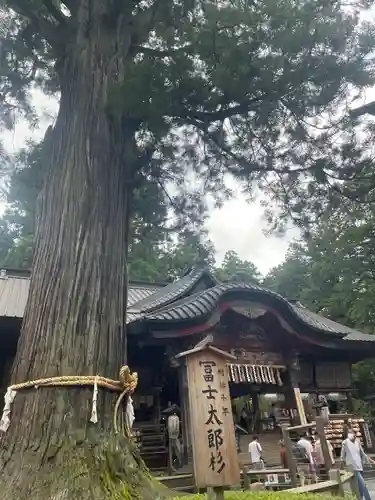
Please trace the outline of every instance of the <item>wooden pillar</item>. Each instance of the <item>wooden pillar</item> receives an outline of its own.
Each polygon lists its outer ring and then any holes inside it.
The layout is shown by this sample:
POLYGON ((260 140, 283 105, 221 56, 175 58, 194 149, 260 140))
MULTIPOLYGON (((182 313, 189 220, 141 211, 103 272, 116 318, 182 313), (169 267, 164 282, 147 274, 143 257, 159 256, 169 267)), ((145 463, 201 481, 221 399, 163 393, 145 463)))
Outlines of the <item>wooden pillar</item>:
POLYGON ((336 469, 332 469, 334 470, 329 471, 329 479, 335 481, 337 484, 337 488, 336 495, 338 496, 345 497, 345 492, 344 487, 341 480, 341 474, 340 470, 336 469))
POLYGON ((294 394, 294 399, 299 417, 300 422, 301 426, 307 424, 307 420, 304 407, 301 396, 299 385, 299 363, 297 355, 293 355, 288 358, 287 366, 288 370, 289 377, 289 388, 290 392, 294 394))
POLYGON ((158 425, 160 424, 161 416, 161 412, 160 393, 160 388, 156 387, 154 393, 154 397, 155 417, 155 424, 158 425))
POLYGON ((217 487, 213 488, 209 487, 207 490, 207 494, 208 500, 224 500, 224 489, 221 487, 217 487))
POLYGON ((331 455, 329 451, 329 448, 325 432, 325 423, 323 418, 321 417, 317 417, 316 420, 316 430, 318 434, 321 448, 324 460, 326 470, 329 472, 333 465, 331 458, 331 455))
POLYGON ((187 378, 187 368, 185 359, 180 359, 180 365, 178 371, 179 392, 180 398, 181 420, 182 430, 183 452, 183 460, 186 465, 188 462, 188 458, 191 445, 190 427, 189 414, 190 414, 189 409, 188 385, 187 378))
POLYGON ((291 484, 293 488, 297 487, 297 465, 293 455, 293 444, 291 440, 290 435, 287 429, 289 427, 282 425, 282 432, 286 453, 287 461, 289 469, 291 484))
POLYGON ((251 395, 252 400, 252 404, 254 416, 254 430, 256 434, 259 434, 261 430, 260 427, 260 421, 261 421, 260 417, 260 413, 259 398, 258 393, 253 392, 251 395))

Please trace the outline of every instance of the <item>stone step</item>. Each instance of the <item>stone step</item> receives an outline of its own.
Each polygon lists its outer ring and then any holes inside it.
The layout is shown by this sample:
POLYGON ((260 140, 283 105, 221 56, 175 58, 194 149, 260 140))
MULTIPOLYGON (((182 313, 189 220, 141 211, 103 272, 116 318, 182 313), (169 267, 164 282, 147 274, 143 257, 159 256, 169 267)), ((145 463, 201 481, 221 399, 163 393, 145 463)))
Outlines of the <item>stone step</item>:
MULTIPOLYGON (((264 461, 268 465, 280 465, 280 446, 279 442, 281 438, 280 434, 274 433, 267 433, 259 435, 259 441, 262 447, 263 453, 262 453, 264 461)), ((248 446, 252 439, 252 435, 242 435, 240 441, 240 449, 241 447, 240 460, 244 463, 249 463, 250 459, 248 452, 248 446)))

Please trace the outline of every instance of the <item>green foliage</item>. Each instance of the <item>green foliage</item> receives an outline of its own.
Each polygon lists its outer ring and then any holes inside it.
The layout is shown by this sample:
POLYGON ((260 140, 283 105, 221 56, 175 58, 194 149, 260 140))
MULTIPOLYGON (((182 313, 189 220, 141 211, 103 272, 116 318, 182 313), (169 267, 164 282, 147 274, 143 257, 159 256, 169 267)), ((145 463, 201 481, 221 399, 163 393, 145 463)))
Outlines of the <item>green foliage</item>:
POLYGON ((302 293, 308 286, 310 264, 308 260, 301 250, 301 247, 295 244, 290 247, 284 262, 278 266, 270 270, 263 282, 263 286, 278 293, 284 297, 293 300, 301 298, 302 293))
MULTIPOLYGON (((106 1, 96 13, 99 17, 91 20, 106 37, 96 39, 97 51, 108 46, 104 38, 125 51, 113 53, 114 65, 126 68, 125 72, 111 72, 106 99, 108 116, 121 126, 123 137, 111 138, 114 143, 132 139, 135 150, 134 162, 124 158, 134 195, 132 242, 129 249, 130 267, 135 278, 156 280, 175 277, 194 260, 213 254, 205 245, 196 249, 191 241, 176 242, 171 233, 177 229, 196 235, 200 230, 206 209, 206 194, 211 193, 218 204, 232 193, 225 187, 224 178, 228 173, 243 183, 249 196, 256 184, 283 209, 277 215, 278 226, 291 216, 300 224, 308 223, 308 216, 337 203, 340 186, 331 179, 345 180, 345 196, 366 196, 372 189, 372 160, 366 153, 371 131, 360 142, 345 109, 337 116, 341 104, 375 82, 373 60, 369 56, 375 48, 374 26, 369 22, 361 23, 356 10, 336 0, 243 2, 239 0, 218 5, 208 2, 156 0, 147 4, 135 1, 132 9, 106 1), (328 121, 319 129, 322 117, 328 115, 338 117, 328 121), (172 183, 174 195, 169 196, 165 187, 172 183), (358 184, 356 173, 367 179, 358 184), (166 223, 172 214, 173 224, 166 223)), ((69 0, 63 3, 44 0, 7 0, 2 2, 1 15, 7 29, 0 51, 2 109, 0 117, 1 126, 11 128, 19 112, 34 123, 37 118, 32 105, 32 90, 37 88, 54 95, 67 93, 64 82, 74 82, 71 73, 77 62, 76 53, 85 54, 86 22, 80 2, 69 0)), ((11 198, 10 206, 1 223, 0 259, 3 265, 30 266, 35 209, 31 206, 19 206, 11 198)), ((241 261, 234 255, 227 255, 226 260, 217 272, 220 279, 259 281, 259 274, 251 263, 241 261)), ((28 180, 40 187, 41 162, 38 166, 18 171, 13 177, 12 187, 28 180)), ((28 152, 23 163, 33 163, 28 152)), ((275 222, 274 213, 269 212, 270 222, 275 222)))
POLYGON ((226 252, 221 266, 215 269, 215 276, 221 281, 245 282, 255 284, 259 284, 261 280, 261 275, 259 271, 253 263, 248 261, 244 261, 240 259, 236 252, 231 250, 226 252))
MULTIPOLYGON (((135 160, 129 169, 130 158, 124 159, 129 177, 137 183, 146 179, 165 184, 173 182, 177 191, 172 201, 179 218, 201 219, 206 207, 204 194, 212 193, 219 204, 229 193, 224 184, 224 174, 229 173, 242 181, 249 195, 256 184, 284 208, 277 218, 279 225, 291 214, 301 224, 307 221, 307 214, 332 202, 338 185, 330 179, 345 179, 351 194, 357 191, 354 174, 367 172, 372 163, 363 151, 364 141, 359 144, 352 121, 348 117, 346 104, 374 82, 374 67, 371 55, 375 47, 374 27, 370 22, 361 23, 357 10, 358 2, 315 0, 245 2, 241 0, 219 4, 208 2, 156 0, 148 3, 135 1, 131 5, 103 2, 90 21, 104 37, 96 36, 97 52, 103 51, 103 69, 111 62, 127 71, 111 72, 105 97, 108 115, 123 126, 121 133, 135 138, 135 160), (104 56, 109 41, 125 50, 104 56), (187 182, 193 171, 199 183, 187 182), (322 117, 332 117, 320 128, 322 117)), ((78 61, 77 54, 84 55, 90 32, 81 2, 69 0, 63 3, 44 0, 7 0, 2 3, 2 18, 8 28, 0 52, 2 110, 0 118, 3 126, 12 127, 18 111, 35 123, 36 118, 31 99, 31 91, 36 87, 52 94, 74 92, 72 73, 78 61)))
POLYGON ((10 267, 24 269, 29 269, 31 265, 32 259, 35 229, 36 211, 36 200, 42 186, 44 174, 42 164, 42 144, 38 145, 32 145, 27 149, 21 151, 17 158, 16 165, 16 169, 12 172, 9 190, 7 194, 7 207, 3 216, 0 220, 0 265, 3 267, 10 267))
MULTIPOLYGON (((374 206, 370 203, 358 204, 347 201, 341 203, 340 207, 322 217, 312 230, 297 244, 293 245, 284 263, 269 273, 265 280, 265 284, 286 297, 298 300, 308 307, 338 322, 368 333, 375 333, 374 303, 375 299, 374 271, 375 267, 375 236, 374 229, 375 217, 374 206)), ((353 378, 358 391, 358 410, 365 415, 369 408, 360 399, 374 392, 375 382, 375 362, 371 360, 357 364, 353 369, 353 378)))
MULTIPOLYGON (((179 277, 191 266, 203 261, 213 265, 213 247, 201 231, 199 235, 186 229, 179 230, 170 224, 165 191, 155 182, 145 182, 139 189, 135 190, 129 249, 129 266, 131 279, 136 280, 164 282, 179 277)), ((39 145, 30 145, 17 156, 17 168, 11 175, 7 197, 8 206, 0 221, 0 267, 30 269, 32 262, 37 204, 37 198, 43 186, 45 171, 43 164, 43 143, 39 145)))
MULTIPOLYGON (((372 416, 372 411, 370 403, 360 398, 361 396, 363 397, 367 395, 363 393, 361 389, 363 388, 361 379, 358 379, 354 382, 356 382, 358 389, 359 387, 360 392, 357 397, 352 399, 353 405, 353 413, 364 418, 367 418, 372 416)), ((373 370, 373 367, 370 369, 373 370)))
POLYGON ((186 271, 194 265, 204 264, 213 265, 214 259, 214 249, 212 244, 203 234, 197 235, 188 231, 184 231, 177 235, 173 235, 167 242, 155 241, 154 245, 149 245, 149 240, 145 239, 137 244, 131 246, 131 251, 129 255, 130 271, 130 275, 132 280, 156 281, 163 282, 176 279, 184 275, 186 271))
MULTIPOLYGON (((286 492, 266 491, 257 492, 245 491, 226 491, 225 494, 225 500, 283 500, 290 497, 290 493, 286 492)), ((298 494, 298 499, 303 500, 332 500, 333 496, 330 494, 325 494, 308 493, 304 494, 298 494)), ((181 497, 176 497, 175 500, 179 499, 180 500, 207 500, 207 494, 196 494, 194 495, 189 495, 181 497)), ((352 496, 348 496, 349 500, 352 496)))

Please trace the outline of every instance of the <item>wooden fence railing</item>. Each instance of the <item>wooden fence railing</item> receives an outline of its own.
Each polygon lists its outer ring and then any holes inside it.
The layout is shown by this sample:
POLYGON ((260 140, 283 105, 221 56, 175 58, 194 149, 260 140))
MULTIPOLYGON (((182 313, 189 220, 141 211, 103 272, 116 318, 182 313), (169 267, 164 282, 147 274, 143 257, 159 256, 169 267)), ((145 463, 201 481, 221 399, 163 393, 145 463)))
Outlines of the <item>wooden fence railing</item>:
MULTIPOLYGON (((353 472, 343 472, 336 469, 329 472, 330 478, 329 480, 313 484, 283 490, 293 494, 314 493, 320 493, 329 492, 335 495, 344 497, 348 493, 352 493, 352 495, 359 499, 359 493, 357 484, 353 472)), ((250 486, 251 479, 255 476, 260 477, 265 477, 270 474, 280 473, 279 474, 289 473, 289 469, 250 470, 244 467, 243 474, 244 489, 246 490, 251 489, 250 486)), ((193 482, 193 474, 183 474, 178 476, 164 477, 157 478, 167 486, 177 490, 185 490, 185 488, 176 488, 177 484, 180 479, 189 479, 193 482), (168 484, 172 479, 174 484, 168 484)), ((189 486, 189 490, 194 490, 194 487, 189 486)))
POLYGON ((342 472, 334 468, 333 470, 329 471, 330 479, 319 483, 288 489, 288 493, 300 494, 305 493, 317 493, 330 492, 337 496, 341 496, 343 497, 349 492, 358 499, 360 498, 358 488, 357 482, 353 473, 351 472, 342 472))

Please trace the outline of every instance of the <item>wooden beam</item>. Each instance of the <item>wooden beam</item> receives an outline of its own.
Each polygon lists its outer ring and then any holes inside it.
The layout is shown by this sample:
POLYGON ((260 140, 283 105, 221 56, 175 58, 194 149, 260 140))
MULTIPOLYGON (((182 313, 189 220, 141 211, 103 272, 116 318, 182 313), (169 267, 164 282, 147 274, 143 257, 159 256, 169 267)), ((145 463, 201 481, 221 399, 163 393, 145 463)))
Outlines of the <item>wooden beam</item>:
POLYGON ((315 427, 316 423, 314 422, 310 422, 312 423, 303 424, 295 426, 289 427, 288 426, 288 431, 291 431, 302 430, 310 428, 315 427))
POLYGON ((194 348, 187 351, 182 352, 176 355, 175 358, 177 359, 188 356, 192 354, 207 350, 211 351, 229 360, 237 360, 237 358, 229 353, 210 345, 202 345, 204 346, 199 346, 194 348))

